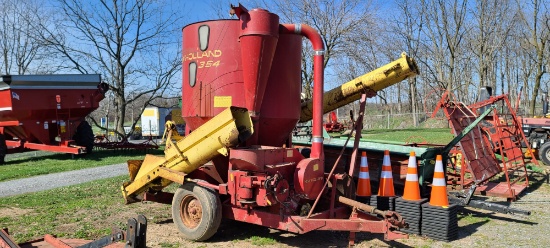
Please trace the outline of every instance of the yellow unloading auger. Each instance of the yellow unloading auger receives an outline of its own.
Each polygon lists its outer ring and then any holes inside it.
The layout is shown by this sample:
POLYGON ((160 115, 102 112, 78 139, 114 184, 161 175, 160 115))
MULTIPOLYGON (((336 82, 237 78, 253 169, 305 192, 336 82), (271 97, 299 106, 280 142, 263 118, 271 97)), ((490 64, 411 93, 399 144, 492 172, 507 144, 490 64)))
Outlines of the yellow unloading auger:
POLYGON ((128 165, 131 182, 124 183, 122 190, 126 203, 131 203, 139 200, 136 196, 149 189, 153 189, 159 191, 173 182, 184 183, 185 175, 195 170, 206 163, 219 154, 227 156, 229 147, 234 147, 245 140, 253 134, 252 122, 247 110, 243 108, 231 107, 225 110, 204 124, 182 139, 174 143, 168 136, 166 141, 165 156, 161 157, 147 154, 144 160, 132 160, 128 161, 128 165))
MULTIPOLYGON (((325 170, 322 136, 322 112, 330 111, 358 99, 363 92, 381 90, 417 73, 416 65, 413 60, 405 56, 381 68, 323 94, 323 69, 322 64, 324 51, 322 40, 316 31, 307 25, 295 24, 276 25, 275 15, 260 9, 248 11, 241 7, 233 7, 234 11, 244 16, 238 21, 232 20, 190 24, 184 28, 186 51, 191 51, 183 58, 187 69, 183 71, 184 113, 193 132, 175 143, 168 134, 164 157, 147 155, 144 160, 128 161, 130 180, 121 187, 126 203, 143 200, 171 203, 174 222, 186 239, 198 241, 206 240, 216 232, 222 217, 261 225, 296 233, 304 233, 315 230, 335 230, 384 233, 387 240, 405 237, 394 229, 404 225, 403 219, 396 212, 379 210, 345 197, 327 193, 322 184, 328 180, 337 180, 334 185, 345 182, 346 175, 340 174, 328 177, 325 170), (299 56, 289 56, 289 49, 300 55, 302 36, 311 40, 315 51, 314 66, 315 107, 311 103, 300 106, 299 56), (313 107, 315 112, 312 150, 306 156, 286 141, 294 126, 309 109, 309 119, 313 107), (199 42, 209 36, 194 37, 210 28, 210 40, 217 41, 216 35, 225 39, 223 43, 208 42, 203 58, 192 52, 205 45, 199 42), (220 59, 215 64, 217 74, 204 73, 205 59, 220 59), (161 190, 173 182, 182 186, 173 194, 161 190), (272 36, 258 36, 254 28, 269 28, 272 36), (242 62, 243 73, 235 73, 235 61, 239 62, 240 56, 244 56, 242 62), (309 207, 315 218, 300 216, 300 211, 309 207), (317 199, 323 199, 316 209, 310 205, 317 199), (268 16, 273 25, 263 25, 265 20, 268 16), (257 64, 269 60, 277 61, 272 64, 257 64), (237 49, 227 49, 241 45, 243 54, 237 49), (281 107, 280 100, 285 99, 286 107, 281 107), (376 213, 377 217, 367 217, 367 213, 376 213), (280 44, 283 49, 275 48, 280 44), (213 167, 207 164, 211 160, 213 167)), ((343 191, 351 192, 351 188, 343 191)))
MULTIPOLYGON (((415 61, 404 53, 402 53, 400 58, 381 67, 375 70, 358 77, 344 84, 324 93, 323 102, 323 113, 328 113, 338 108, 360 99, 362 93, 366 90, 379 91, 397 83, 407 78, 412 77, 418 74, 418 68, 415 61)), ((302 103, 301 111, 300 122, 306 122, 312 119, 313 105, 313 100, 302 103)))
MULTIPOLYGON (((243 108, 231 107, 219 114, 184 138, 173 143, 169 134, 166 138, 165 156, 161 157, 147 154, 144 160, 131 160, 127 162, 131 181, 124 184, 122 190, 127 203, 131 203, 138 200, 137 196, 150 188, 159 191, 173 182, 183 183, 185 175, 193 171, 206 163, 219 154, 227 156, 228 148, 236 146, 251 136, 253 132, 252 121, 247 110, 243 108)), ((403 53, 400 58, 331 90, 324 93, 323 112, 327 113, 359 99, 362 93, 367 89, 378 91, 419 73, 415 60, 403 53)), ((303 104, 300 118, 300 122, 311 120, 312 112, 312 100, 303 104)))

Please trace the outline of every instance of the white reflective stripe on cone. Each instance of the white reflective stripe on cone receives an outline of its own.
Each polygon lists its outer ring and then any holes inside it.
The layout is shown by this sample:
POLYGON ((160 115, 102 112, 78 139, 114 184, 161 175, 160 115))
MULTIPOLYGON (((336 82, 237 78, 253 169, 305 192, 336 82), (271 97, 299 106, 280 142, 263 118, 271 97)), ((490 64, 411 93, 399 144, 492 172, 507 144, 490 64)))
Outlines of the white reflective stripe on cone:
POLYGON ((417 164, 416 159, 410 159, 408 164, 408 168, 417 168, 417 164))
POLYGON ((390 171, 382 171, 381 176, 381 178, 392 178, 392 172, 390 171))
POLYGON ((369 172, 360 172, 359 174, 359 178, 364 179, 370 179, 370 177, 369 172))
POLYGON ((446 186, 446 182, 445 179, 441 178, 435 178, 434 177, 432 186, 446 186))
POLYGON ((361 162, 361 167, 366 166, 368 166, 368 162, 366 157, 361 157, 361 161, 360 164, 361 162))
POLYGON ((388 155, 384 155, 383 161, 383 165, 386 166, 390 166, 391 162, 390 163, 390 159, 388 155))
POLYGON ((407 174, 406 179, 408 181, 418 181, 418 176, 415 174, 407 174))
POLYGON ((444 172, 443 170, 443 166, 442 161, 436 161, 435 169, 434 172, 444 172))

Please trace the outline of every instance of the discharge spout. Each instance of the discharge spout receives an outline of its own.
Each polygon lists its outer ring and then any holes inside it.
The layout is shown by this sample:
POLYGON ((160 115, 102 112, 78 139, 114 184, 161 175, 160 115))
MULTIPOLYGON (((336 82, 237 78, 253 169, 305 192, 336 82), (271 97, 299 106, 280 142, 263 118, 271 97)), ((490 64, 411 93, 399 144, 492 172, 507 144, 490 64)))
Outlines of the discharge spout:
MULTIPOLYGON (((375 70, 365 74, 324 93, 323 102, 323 113, 325 114, 359 99, 360 99, 362 92, 369 89, 371 90, 378 91, 397 83, 407 78, 415 76, 419 73, 417 65, 415 61, 404 53, 403 52, 400 58, 375 70)), ((300 122, 306 122, 312 119, 314 100, 315 99, 302 103, 301 111, 300 122)))
MULTIPOLYGON (((168 138, 164 157, 156 156, 148 154, 144 160, 132 160, 128 161, 131 182, 124 183, 122 191, 127 203, 131 203, 136 201, 135 197, 139 194, 150 188, 155 188, 157 191, 169 185, 172 181, 164 179, 160 181, 156 179, 160 177, 162 173, 169 170, 168 175, 173 176, 179 174, 183 177, 195 170, 218 155, 228 156, 229 148, 234 147, 248 139, 254 132, 251 120, 247 108, 229 107, 182 139, 173 144, 168 138)), ((176 180, 182 182, 182 180, 176 180)))

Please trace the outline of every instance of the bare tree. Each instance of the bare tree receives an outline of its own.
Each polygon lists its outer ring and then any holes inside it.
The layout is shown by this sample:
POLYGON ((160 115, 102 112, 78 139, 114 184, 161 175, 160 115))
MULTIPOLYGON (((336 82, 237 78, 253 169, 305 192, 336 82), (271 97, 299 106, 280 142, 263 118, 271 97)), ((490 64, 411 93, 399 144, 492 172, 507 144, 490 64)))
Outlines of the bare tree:
POLYGON ((548 1, 542 0, 532 0, 527 7, 525 1, 518 1, 518 5, 521 5, 520 10, 521 18, 525 30, 523 39, 529 50, 530 58, 533 62, 535 70, 533 90, 532 90, 530 102, 530 115, 535 115, 535 107, 541 84, 541 80, 544 74, 547 73, 545 66, 548 62, 549 53, 548 50, 548 42, 550 39, 550 31, 547 23, 550 16, 549 8, 550 8, 548 1))
POLYGON ((425 30, 427 37, 431 44, 427 47, 431 62, 430 64, 435 67, 435 74, 431 75, 440 86, 448 90, 461 90, 459 83, 457 69, 459 65, 459 59, 463 58, 464 53, 463 48, 463 42, 467 32, 466 25, 467 1, 449 0, 427 0, 421 2, 426 5, 427 23, 425 30))
MULTIPOLYGON (((396 2, 399 11, 399 15, 395 16, 393 20, 391 20, 390 26, 392 27, 390 37, 395 38, 399 41, 399 47, 405 48, 405 50, 411 57, 416 59, 420 58, 421 49, 423 45, 421 38, 426 19, 424 5, 415 4, 405 0, 401 0, 396 2)), ((418 125, 417 113, 419 107, 422 103, 423 99, 418 97, 418 77, 408 78, 408 95, 408 103, 410 112, 413 113, 413 125, 418 125)))
MULTIPOLYGON (((60 20, 54 28, 50 26, 39 26, 43 31, 41 35, 42 40, 60 56, 64 59, 64 63, 60 64, 60 69, 85 73, 102 73, 105 81, 110 85, 110 89, 114 97, 112 103, 116 112, 115 131, 120 135, 124 135, 124 119, 128 105, 143 96, 149 96, 149 100, 143 101, 142 109, 153 99, 164 96, 169 85, 182 85, 179 81, 175 81, 177 73, 181 67, 179 40, 181 36, 178 25, 180 20, 172 9, 161 1, 145 0, 102 0, 92 3, 82 0, 59 0, 60 10, 64 18, 60 20)), ((139 114, 133 121, 132 127, 137 122, 139 114)))
POLYGON ((46 16, 44 11, 39 11, 39 2, 33 1, 1 0, 0 3, 4 12, 0 18, 0 50, 2 58, 0 62, 3 74, 26 74, 31 69, 38 70, 38 65, 40 62, 40 51, 45 47, 34 39, 32 24, 36 22, 42 22, 36 14, 42 12, 42 17, 46 16), (37 64, 33 69, 32 66, 33 63, 37 64))
MULTIPOLYGON (((497 62, 496 57, 502 57, 504 48, 508 40, 509 34, 513 26, 512 23, 515 12, 511 5, 510 1, 506 0, 476 0, 475 9, 472 10, 473 16, 477 22, 473 27, 470 37, 471 37, 472 52, 476 55, 478 67, 479 83, 477 86, 492 86, 496 92, 497 80, 496 71, 492 70, 497 62)), ((499 58, 499 61, 504 60, 499 58)))
MULTIPOLYGON (((364 43, 370 38, 363 35, 371 23, 373 25, 373 19, 370 13, 370 5, 368 1, 354 0, 339 1, 325 0, 302 0, 298 1, 290 0, 282 0, 274 3, 275 7, 273 11, 280 15, 282 22, 299 23, 304 23, 309 25, 318 30, 325 44, 325 57, 324 66, 327 67, 331 61, 353 49, 350 45, 359 46, 359 43, 351 43, 358 41, 364 43)), ((304 51, 302 65, 302 79, 304 92, 307 98, 311 98, 311 88, 313 81, 313 66, 311 62, 311 54, 307 54, 312 50, 307 48, 302 50, 304 51)), ((306 43, 306 48, 309 44, 310 43, 306 43)))

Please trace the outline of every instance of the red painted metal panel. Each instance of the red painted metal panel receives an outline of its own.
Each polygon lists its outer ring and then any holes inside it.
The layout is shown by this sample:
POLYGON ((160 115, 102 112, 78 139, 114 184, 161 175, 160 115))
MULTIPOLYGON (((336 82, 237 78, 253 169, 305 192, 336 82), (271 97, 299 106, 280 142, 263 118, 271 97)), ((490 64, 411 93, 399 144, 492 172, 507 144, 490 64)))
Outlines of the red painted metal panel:
POLYGON ((245 100, 243 96, 243 82, 241 52, 241 48, 239 44, 239 30, 240 22, 236 20, 220 20, 214 21, 201 22, 188 25, 183 28, 183 50, 182 115, 190 129, 194 130, 220 112, 231 106, 245 107, 245 100), (205 51, 200 50, 199 29, 202 25, 209 28, 208 45, 205 51), (193 82, 190 77, 194 74, 193 63, 196 67, 196 76, 193 82))
POLYGON ((497 183, 493 182, 490 182, 485 185, 479 186, 481 187, 476 188, 476 192, 477 192, 483 195, 491 196, 509 198, 513 198, 510 196, 515 196, 519 194, 528 187, 524 184, 514 184, 510 185, 506 182, 497 183))
POLYGON ((0 113, 7 111, 10 111, 12 106, 11 99, 11 92, 8 90, 1 90, 0 88, 0 113))
MULTIPOLYGON (((390 224, 385 221, 363 213, 358 212, 356 217, 348 219, 350 215, 350 211, 348 207, 340 207, 335 210, 336 218, 328 219, 328 211, 323 212, 312 215, 312 218, 307 218, 300 216, 282 216, 278 213, 271 213, 252 209, 240 208, 224 205, 223 210, 224 217, 253 224, 259 225, 286 231, 301 234, 316 230, 346 231, 359 232, 384 233, 392 233, 389 229, 390 224)), ((397 236, 403 238, 406 236, 397 236)))
POLYGON ((24 143, 24 148, 36 150, 40 150, 54 152, 58 152, 74 154, 81 154, 85 153, 85 147, 74 147, 59 145, 59 146, 30 143, 26 142, 28 143, 24 143))
MULTIPOLYGON (((468 166, 475 180, 487 180, 500 172, 501 170, 495 158, 492 150, 486 142, 484 142, 483 136, 480 128, 475 128, 470 133, 460 140, 459 145, 466 161, 469 161, 468 166)), ((468 125, 474 121, 477 117, 469 108, 460 103, 445 105, 443 109, 445 113, 448 117, 455 135, 461 133, 468 125)))
POLYGON ((18 126, 19 125, 19 121, 1 121, 0 123, 0 127, 18 126))
POLYGON ((277 47, 279 18, 278 16, 263 9, 255 9, 250 11, 246 14, 240 15, 241 25, 240 36, 239 36, 241 48, 243 68, 244 90, 244 95, 246 103, 246 107, 250 112, 253 118, 258 115, 261 107, 276 47, 277 47))
POLYGON ((312 200, 316 199, 319 194, 322 193, 325 181, 324 172, 324 164, 318 159, 313 158, 309 158, 301 161, 298 165, 295 172, 294 179, 294 187, 297 193, 301 195, 304 198, 312 200))
MULTIPOLYGON (((281 216, 279 212, 274 213, 262 211, 257 209, 253 209, 241 208, 229 205, 223 205, 223 210, 222 212, 225 218, 227 218, 249 223, 268 227, 295 233, 306 233, 310 231, 322 229, 325 225, 320 222, 314 222, 319 224, 317 226, 309 224, 306 230, 301 223, 306 218, 301 216, 293 216, 285 215, 281 216)), ((347 207, 341 207, 336 210, 336 217, 338 221, 346 221, 345 219, 341 219, 349 216, 350 209, 347 207)), ((311 219, 318 219, 322 220, 328 218, 328 211, 317 213, 311 219)))
MULTIPOLYGON (((104 98, 104 94, 108 89, 107 84, 101 84, 100 75, 25 75, 19 76, 3 76, 0 89, 0 126, 10 126, 5 128, 4 133, 28 142, 50 145, 60 145, 54 140, 58 135, 62 141, 70 140, 76 130, 76 128, 85 117, 99 106, 99 102, 104 98)), ((67 149, 76 151, 79 149, 65 147, 60 150, 67 149)))
POLYGON ((201 22, 188 25, 183 30, 183 55, 182 116, 192 131, 229 106, 245 107, 250 111, 254 120, 254 136, 247 141, 247 145, 264 145, 281 146, 288 138, 300 116, 301 64, 301 47, 302 37, 295 34, 278 35, 277 16, 268 12, 257 10, 250 12, 250 18, 242 31, 240 20, 225 20, 201 22), (199 30, 206 26, 209 28, 208 47, 202 51, 199 30), (264 19, 270 20, 263 24, 264 19))
POLYGON ((284 34, 280 34, 275 55, 262 105, 260 118, 261 128, 257 131, 262 145, 275 146, 282 146, 289 136, 299 119, 301 111, 300 105, 301 81, 301 64, 302 36, 298 35, 284 34))

